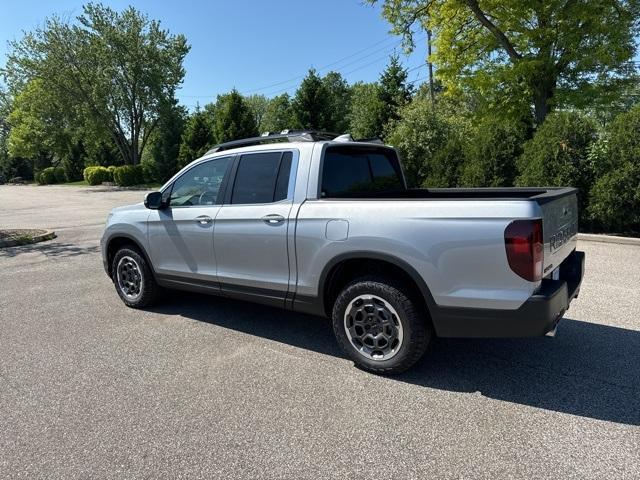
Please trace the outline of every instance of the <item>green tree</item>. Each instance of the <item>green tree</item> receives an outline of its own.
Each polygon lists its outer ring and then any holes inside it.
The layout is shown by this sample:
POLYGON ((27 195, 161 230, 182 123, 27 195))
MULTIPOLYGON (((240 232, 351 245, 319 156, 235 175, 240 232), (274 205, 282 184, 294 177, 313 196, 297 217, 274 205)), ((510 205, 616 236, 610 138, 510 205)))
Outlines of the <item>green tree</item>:
POLYGON ((286 129, 292 129, 295 123, 289 94, 285 93, 269 100, 268 104, 265 111, 260 128, 260 132, 279 132, 286 129))
POLYGON ((254 118, 255 125, 257 126, 259 132, 268 131, 263 128, 264 126, 264 119, 270 102, 268 98, 263 95, 257 94, 244 97, 245 102, 246 102, 250 109, 254 118))
POLYGON ((397 148, 401 154, 409 186, 442 187, 453 187, 459 184, 461 172, 464 162, 464 140, 470 127, 464 116, 455 114, 460 107, 454 104, 449 105, 442 101, 435 106, 427 96, 418 96, 409 104, 400 110, 400 117, 388 134, 386 141, 397 148))
POLYGON ((22 40, 11 43, 11 50, 4 73, 13 91, 17 92, 31 80, 37 78, 43 80, 45 91, 62 107, 80 110, 86 120, 107 130, 125 163, 137 164, 151 135, 157 126, 163 103, 173 97, 184 76, 182 62, 189 49, 185 37, 181 35, 174 36, 161 28, 159 23, 131 7, 119 12, 99 4, 89 3, 83 7, 83 12, 72 25, 55 16, 46 20, 44 26, 26 34, 22 40))
POLYGON ((579 190, 578 196, 581 222, 587 223, 588 219, 586 213, 587 195, 590 190, 594 180, 594 173, 588 158, 591 144, 597 139, 597 130, 594 122, 582 114, 575 112, 553 112, 545 121, 532 138, 523 145, 523 154, 516 160, 519 174, 516 181, 517 185, 524 186, 572 186, 579 190))
POLYGON ((602 174, 596 181, 591 191, 589 206, 589 216, 594 221, 597 228, 620 233, 640 233, 640 104, 629 111, 616 117, 608 129, 608 140, 604 143, 596 143, 597 153, 592 150, 589 157, 599 156, 601 160, 594 170, 602 174))
POLYGON ((196 111, 186 122, 179 149, 178 161, 178 167, 183 167, 204 154, 215 142, 211 122, 209 116, 206 112, 196 111))
POLYGON ((218 96, 215 108, 215 113, 213 121, 213 132, 216 143, 221 143, 233 140, 255 136, 258 134, 257 127, 253 112, 248 104, 237 90, 233 89, 230 93, 218 96))
MULTIPOLYGON (((450 90, 472 88, 488 96, 496 96, 517 103, 521 112, 533 106, 536 122, 539 126, 555 106, 592 104, 597 98, 614 98, 629 78, 630 71, 629 62, 634 56, 638 24, 639 5, 637 0, 554 0, 546 1, 500 0, 383 0, 383 14, 392 25, 394 32, 405 35, 408 45, 412 47, 411 27, 415 23, 433 32, 435 52, 432 56, 438 76, 450 90)), ((374 4, 380 0, 367 0, 374 4)))
POLYGON ((385 106, 382 117, 380 119, 382 129, 386 127, 390 128, 394 127, 391 123, 399 120, 399 110, 404 106, 410 102, 412 94, 412 85, 407 84, 407 72, 400 63, 398 55, 392 55, 389 63, 381 75, 379 82, 379 87, 378 91, 380 100, 385 106))
POLYGON ((328 93, 323 82, 314 69, 310 69, 307 75, 303 80, 295 95, 292 104, 293 115, 296 123, 295 127, 306 129, 324 130, 327 126, 327 119, 330 106, 328 93))
POLYGON ((481 118, 471 130, 465 141, 464 153, 465 163, 462 169, 461 180, 461 185, 472 187, 508 187, 513 186, 517 172, 516 167, 516 160, 522 153, 522 145, 528 136, 529 126, 522 122, 506 121, 498 117, 485 116, 481 118))
POLYGON ((68 153, 71 146, 73 133, 65 116, 59 111, 58 106, 47 92, 45 82, 41 79, 36 78, 28 82, 15 98, 8 121, 11 126, 8 140, 9 154, 16 157, 35 158, 44 153, 56 158, 57 162, 68 153))
POLYGON ((342 134, 347 132, 349 125, 349 118, 348 120, 351 92, 351 88, 341 74, 337 72, 331 71, 322 78, 322 83, 327 94, 327 108, 325 122, 322 128, 328 131, 342 134))
POLYGON ((377 83, 369 83, 357 82, 352 87, 352 91, 350 109, 348 117, 349 123, 349 131, 354 138, 362 139, 379 137, 381 139, 383 134, 382 127, 384 123, 385 111, 385 105, 380 97, 379 86, 377 83))
POLYGON ((165 182, 178 171, 179 157, 182 135, 185 128, 185 121, 187 114, 185 108, 174 103, 166 108, 160 115, 159 120, 158 127, 151 137, 148 159, 144 158, 142 163, 144 168, 147 181, 165 182))

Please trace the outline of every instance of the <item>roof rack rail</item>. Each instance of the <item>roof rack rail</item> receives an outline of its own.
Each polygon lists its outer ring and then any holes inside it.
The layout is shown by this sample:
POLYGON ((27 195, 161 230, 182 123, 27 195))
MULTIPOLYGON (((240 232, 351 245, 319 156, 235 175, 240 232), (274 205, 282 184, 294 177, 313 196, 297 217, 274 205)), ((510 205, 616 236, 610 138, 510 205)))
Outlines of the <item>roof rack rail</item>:
POLYGON ((215 153, 225 150, 275 141, 279 140, 298 141, 309 141, 309 142, 325 140, 332 140, 340 135, 335 133, 311 130, 284 130, 278 133, 265 132, 260 136, 226 142, 216 145, 207 152, 207 154, 215 153))

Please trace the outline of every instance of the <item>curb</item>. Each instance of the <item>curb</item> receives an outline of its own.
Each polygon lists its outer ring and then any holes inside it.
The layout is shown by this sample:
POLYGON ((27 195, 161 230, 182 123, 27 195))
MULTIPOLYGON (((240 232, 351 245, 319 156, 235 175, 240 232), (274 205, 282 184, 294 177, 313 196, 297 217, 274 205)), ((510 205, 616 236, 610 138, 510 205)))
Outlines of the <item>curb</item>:
POLYGON ((640 246, 640 238, 615 236, 608 235, 594 234, 578 233, 577 240, 586 241, 604 243, 624 244, 640 246))
POLYGON ((31 241, 27 242, 21 242, 17 240, 0 240, 0 248, 18 246, 28 245, 41 242, 50 240, 57 237, 54 231, 48 231, 43 234, 34 236, 31 241))

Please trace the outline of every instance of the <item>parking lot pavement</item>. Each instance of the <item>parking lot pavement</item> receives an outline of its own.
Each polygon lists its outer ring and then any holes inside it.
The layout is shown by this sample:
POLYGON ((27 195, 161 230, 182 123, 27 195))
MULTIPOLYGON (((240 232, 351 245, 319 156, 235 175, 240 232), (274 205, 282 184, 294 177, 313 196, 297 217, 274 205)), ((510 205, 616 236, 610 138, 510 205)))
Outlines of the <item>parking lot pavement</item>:
POLYGON ((339 353, 327 320, 221 299, 176 292, 152 310, 136 311, 123 306, 102 268, 98 243, 105 217, 112 206, 141 201, 144 192, 67 187, 0 187, 0 226, 7 228, 38 227, 55 229, 59 237, 47 243, 0 250, 0 477, 5 478, 334 478, 633 478, 640 478, 640 246, 580 242, 579 248, 587 253, 587 269, 582 291, 558 329, 556 338, 509 340, 438 340, 417 367, 402 376, 387 379, 359 371, 339 353))

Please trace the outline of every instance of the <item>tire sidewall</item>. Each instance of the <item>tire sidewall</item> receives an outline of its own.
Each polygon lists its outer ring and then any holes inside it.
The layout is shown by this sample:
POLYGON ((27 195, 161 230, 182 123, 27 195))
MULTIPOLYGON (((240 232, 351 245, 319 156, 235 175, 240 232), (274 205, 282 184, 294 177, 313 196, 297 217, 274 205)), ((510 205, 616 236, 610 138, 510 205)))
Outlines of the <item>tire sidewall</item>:
POLYGON ((126 247, 118 250, 114 256, 112 263, 112 279, 117 292, 122 301, 129 307, 139 308, 151 304, 155 297, 155 281, 148 265, 145 259, 138 251, 131 248, 126 247), (121 259, 126 256, 131 257, 138 265, 140 273, 142 277, 142 283, 141 294, 137 299, 133 300, 125 296, 121 290, 118 283, 118 277, 117 266, 121 259))
POLYGON ((415 306, 404 293, 395 286, 376 280, 361 279, 353 282, 346 287, 337 298, 333 310, 332 317, 334 332, 342 348, 356 365, 372 371, 393 373, 397 370, 401 371, 405 369, 404 365, 409 361, 413 364, 413 360, 409 360, 413 353, 411 340, 417 332, 415 332, 416 323, 411 317, 416 315, 415 306), (388 302, 396 311, 403 330, 403 340, 399 350, 394 356, 386 360, 376 360, 370 359, 360 354, 347 336, 344 325, 344 315, 351 302, 358 296, 368 294, 376 295, 388 302))

